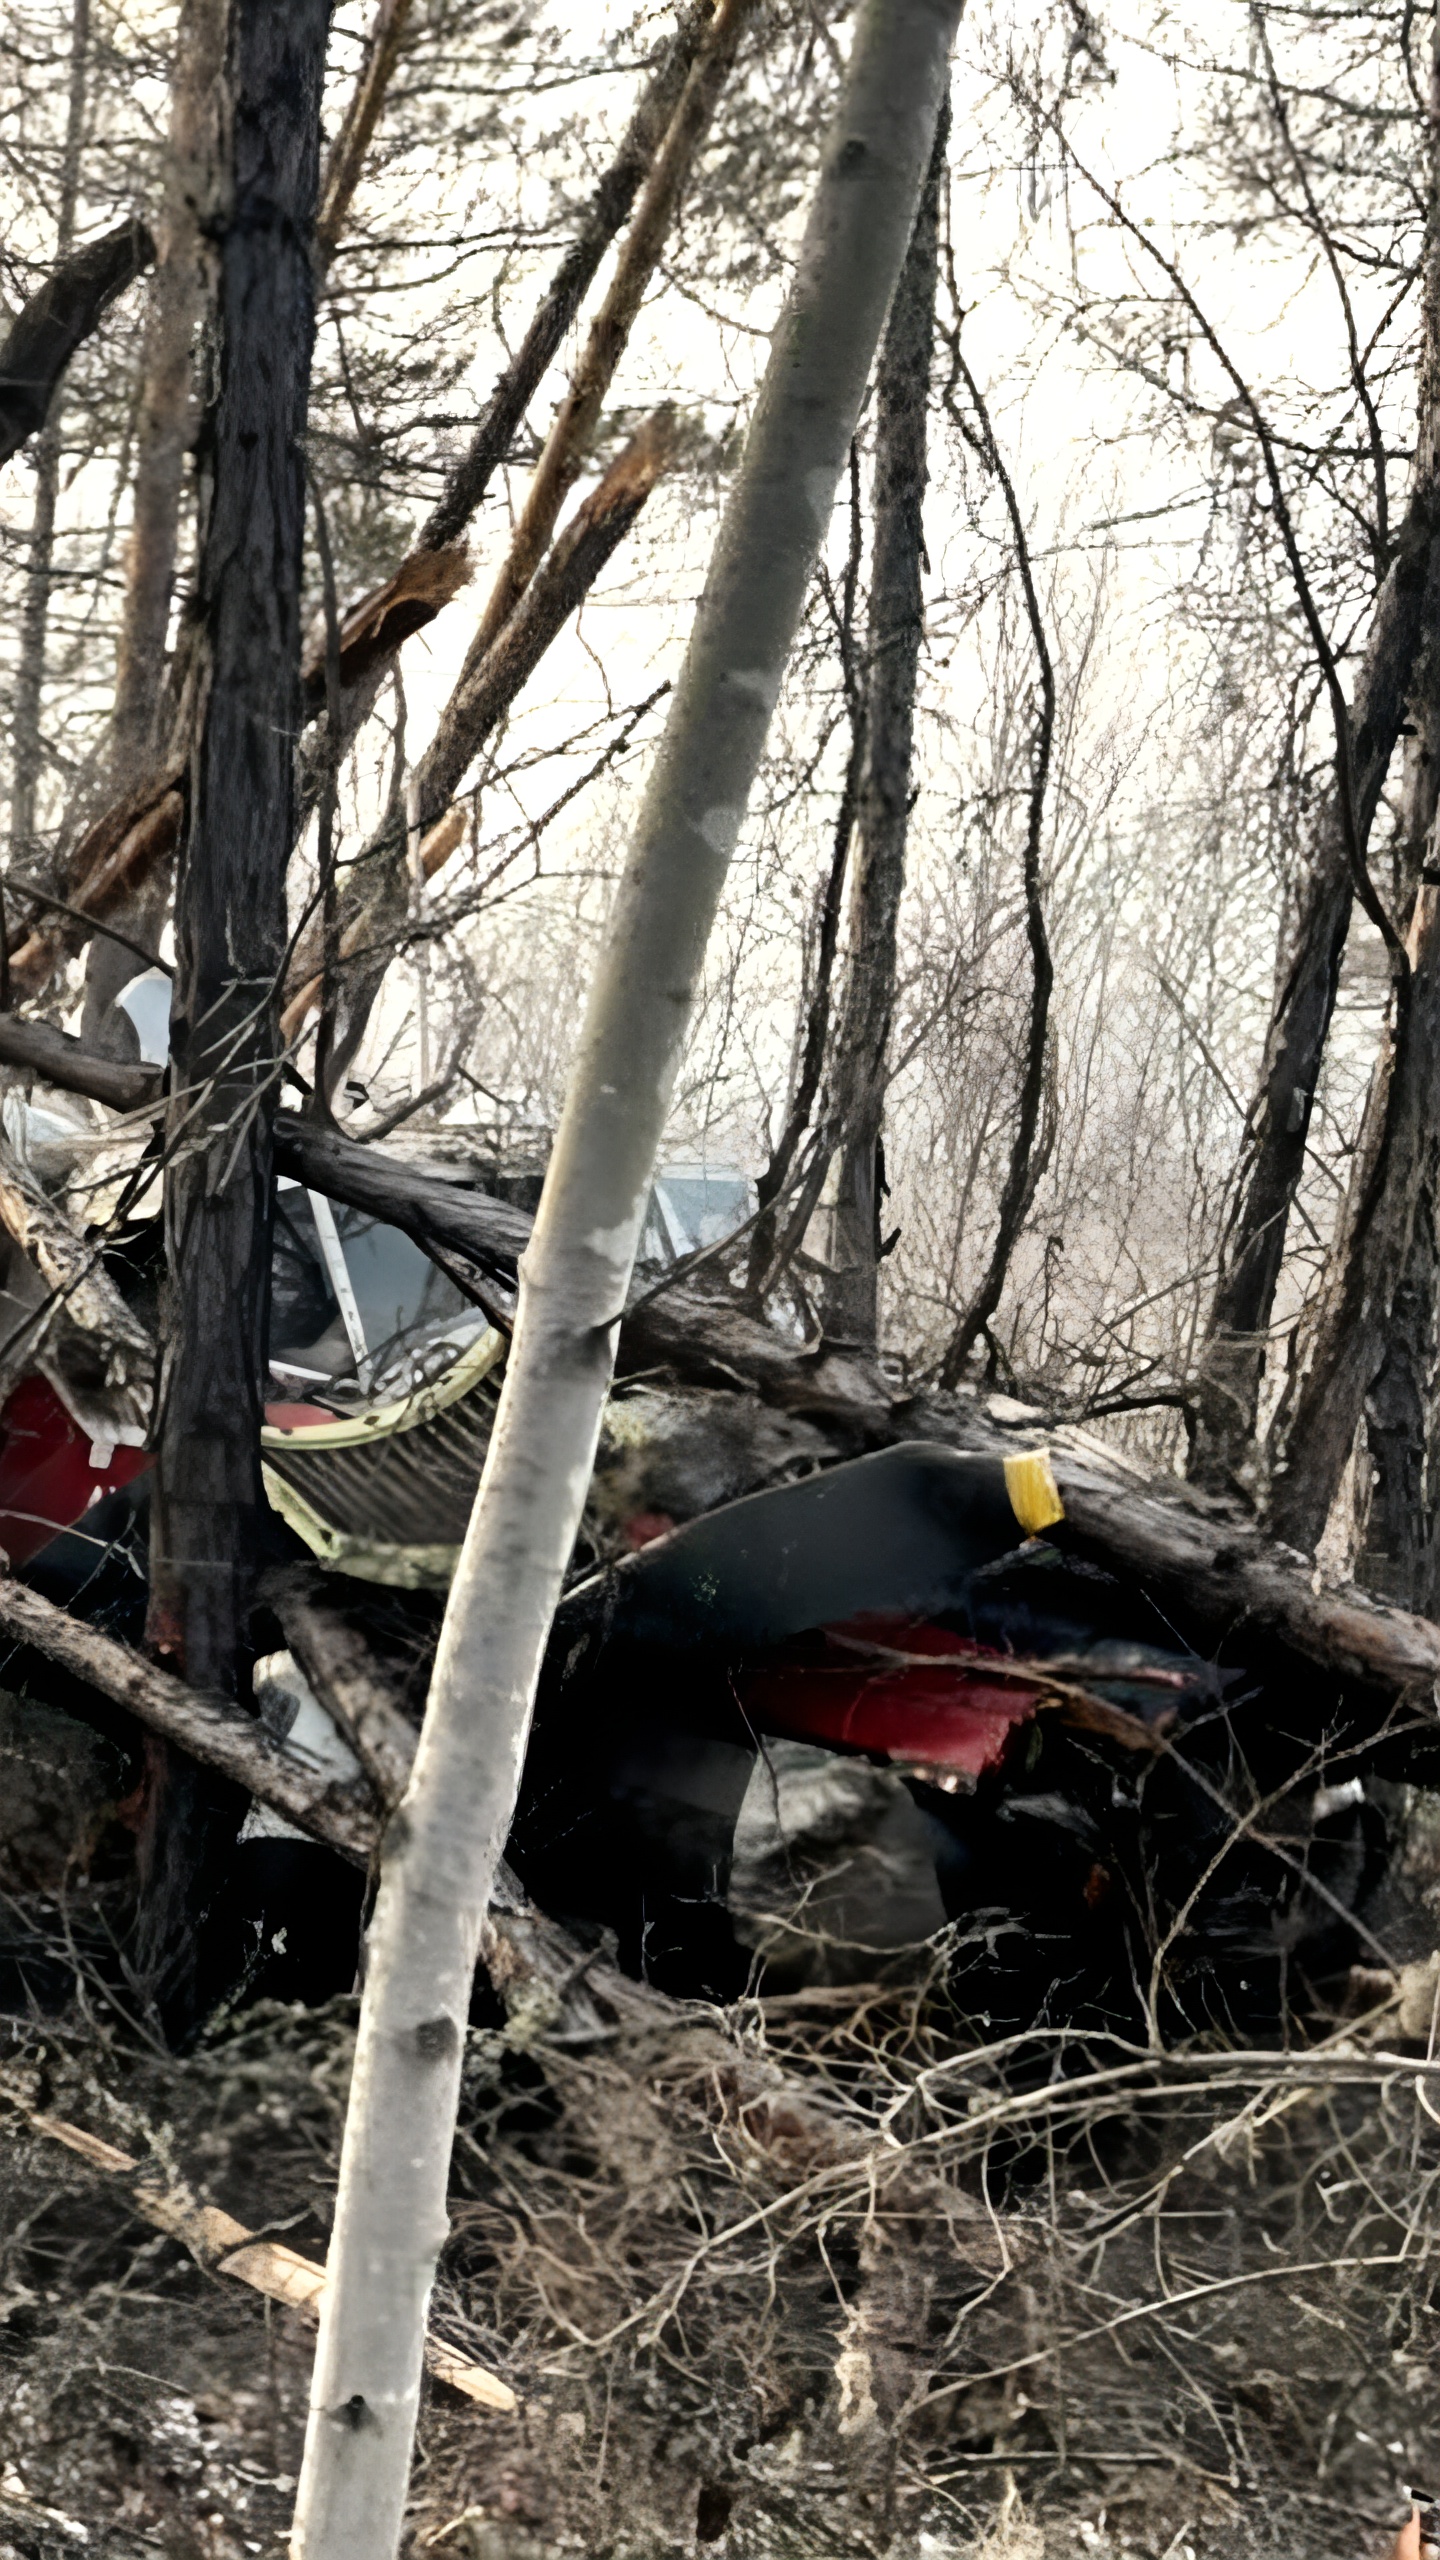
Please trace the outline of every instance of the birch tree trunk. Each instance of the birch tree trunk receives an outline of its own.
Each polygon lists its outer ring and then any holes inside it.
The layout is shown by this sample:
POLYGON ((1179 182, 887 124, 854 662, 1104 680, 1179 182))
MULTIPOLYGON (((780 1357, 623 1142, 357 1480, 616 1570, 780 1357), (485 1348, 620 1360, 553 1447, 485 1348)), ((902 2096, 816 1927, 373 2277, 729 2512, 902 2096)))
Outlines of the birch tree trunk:
MULTIPOLYGON (((303 449, 314 326, 312 244, 328 0, 231 0, 223 75, 231 164, 217 247, 215 398, 201 437, 201 526, 195 628, 198 717, 190 752, 176 910, 176 959, 165 1209, 167 1262, 152 1512, 151 1642, 197 1689, 233 1695, 265 1510, 259 1455, 271 1239, 272 1131, 280 1064, 276 1001, 286 942, 285 873, 293 834, 294 748, 300 725, 300 586, 304 517, 303 449)), ((205 1844, 199 1806, 181 1801, 195 1774, 171 1769, 149 1805, 141 1962, 153 1985, 182 1984, 189 1961, 188 1892, 205 1844)))
POLYGON ((523 1277, 515 1340, 487 1464, 451 1596, 413 1779, 387 1837, 369 1957, 293 2546, 303 2560, 388 2560, 399 2540, 418 2394, 426 2301, 446 2227, 445 2192, 471 1983, 488 1896, 512 1814, 542 1654, 588 1484, 624 1299, 705 947, 914 217, 933 139, 959 0, 865 0, 800 257, 612 914, 523 1277))

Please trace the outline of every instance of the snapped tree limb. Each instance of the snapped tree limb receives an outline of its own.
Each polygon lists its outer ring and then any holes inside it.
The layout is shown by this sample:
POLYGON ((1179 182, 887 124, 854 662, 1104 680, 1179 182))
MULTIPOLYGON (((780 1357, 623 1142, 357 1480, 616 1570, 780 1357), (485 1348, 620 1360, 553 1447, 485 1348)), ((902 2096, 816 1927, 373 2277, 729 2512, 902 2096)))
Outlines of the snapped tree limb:
MULTIPOLYGON (((417 565, 422 556, 450 551, 458 544, 523 424, 528 409, 615 237, 625 221, 671 118, 712 15, 711 0, 689 0, 614 155, 582 212, 576 232, 510 362, 505 367, 413 548, 385 585, 355 607, 349 621, 363 620, 370 638, 381 601, 403 585, 413 606, 424 574, 417 565)), ((353 683, 343 696, 338 736, 326 739, 322 761, 346 751, 370 713, 404 630, 393 616, 385 616, 385 647, 364 649, 353 683)), ((123 892, 128 897, 139 887, 145 868, 161 865, 174 850, 179 818, 169 836, 158 832, 134 848, 123 892)), ((302 818, 314 808, 321 777, 302 754, 297 807, 302 818)), ((25 966, 52 967, 58 948, 78 948, 85 937, 82 923, 64 946, 39 939, 25 966)), ((92 914, 94 903, 72 863, 70 904, 92 914)), ((441 608, 431 585, 432 610, 407 625, 413 632, 441 608)), ((98 822, 109 840, 119 813, 114 811, 98 822)), ((3 442, 3 380, 0 376, 0 448, 3 442)), ((310 708, 319 709, 324 688, 316 686, 310 708)))
POLYGON ((320 185, 315 245, 322 267, 330 264, 341 236, 399 57, 411 8, 411 0, 379 0, 362 68, 326 161, 320 185))
POLYGON ((538 462, 501 569, 467 653, 461 684, 478 668, 509 619, 548 546, 565 499, 581 473, 599 425, 602 407, 679 207, 696 154, 708 130, 756 0, 717 0, 714 15, 647 178, 610 282, 538 462))
MULTIPOLYGON (((574 239, 561 260, 516 351, 501 374, 461 456, 449 469, 441 495, 395 578, 408 580, 424 556, 452 550, 461 540, 512 447, 546 372, 556 357, 607 252, 625 220, 670 122, 712 15, 712 0, 688 0, 673 36, 643 92, 618 149, 582 213, 574 239)), ((346 752, 369 717, 396 652, 394 646, 370 653, 342 697, 339 721, 317 754, 302 749, 300 807, 306 813, 318 799, 324 762, 346 752)))
MULTIPOLYGON (((673 416, 664 408, 647 420, 570 521, 483 661, 463 672, 413 777, 418 824, 435 830, 470 766, 638 516, 674 452, 673 416)), ((383 823, 349 873, 339 919, 343 965, 331 1072, 338 1074, 353 1057, 376 994, 410 915, 412 876, 404 832, 393 820, 383 823)), ((291 970, 285 1018, 292 1026, 320 996, 318 929, 304 940, 291 970)))
MULTIPOLYGON (((17 2089, 0 2084, 0 2093, 22 2108, 31 2129, 85 2159, 92 2167, 133 2181, 129 2202, 147 2223, 181 2241, 202 2268, 235 2280, 310 2317, 316 2317, 325 2282, 325 2268, 270 2237, 259 2237, 222 2209, 199 2201, 186 2185, 158 2184, 146 2164, 76 2125, 27 2105, 17 2089)), ((518 2406, 514 2392, 497 2377, 427 2333, 425 2357, 428 2370, 482 2405, 510 2414, 518 2406)))
POLYGON ((59 381, 78 347, 93 334, 111 305, 155 258, 155 242, 145 223, 134 216, 105 235, 70 252, 22 307, 0 348, 0 465, 9 460, 44 424, 59 381))
MULTIPOLYGON (((178 843, 184 809, 182 768, 173 765, 150 774, 101 816, 74 848, 61 874, 62 904, 46 903, 32 922, 17 931, 10 955, 10 981, 13 994, 40 994, 64 958, 77 951, 111 913, 126 906, 141 883, 171 859, 178 843)), ((11 895, 24 901, 24 879, 10 884, 11 895)))

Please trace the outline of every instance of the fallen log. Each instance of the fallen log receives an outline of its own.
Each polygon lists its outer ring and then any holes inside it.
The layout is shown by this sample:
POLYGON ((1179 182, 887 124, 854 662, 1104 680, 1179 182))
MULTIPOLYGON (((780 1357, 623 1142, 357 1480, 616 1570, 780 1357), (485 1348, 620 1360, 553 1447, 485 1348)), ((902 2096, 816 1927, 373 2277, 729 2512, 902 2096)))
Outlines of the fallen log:
MULTIPOLYGON (((830 1346, 798 1344, 747 1312, 730 1298, 681 1279, 661 1286, 638 1285, 621 1333, 622 1363, 627 1370, 663 1365, 690 1379, 751 1388, 785 1410, 828 1420, 844 1450, 879 1445, 895 1434, 889 1423, 890 1397, 870 1365, 830 1346)), ((291 1112, 280 1111, 275 1126, 276 1171, 401 1229, 447 1269, 457 1260, 509 1289, 534 1223, 529 1214, 481 1190, 468 1173, 447 1166, 414 1164, 291 1112)), ((82 1093, 124 1113, 159 1112, 163 1087, 161 1070, 103 1059, 52 1025, 0 1013, 0 1063, 18 1067, 64 1090, 82 1093)), ((486 1298, 487 1312, 504 1314, 486 1298)))
MULTIPOLYGON (((7 1574, 0 1573, 0 1633, 31 1648, 134 1716, 138 1722, 245 1789, 308 1837, 367 1870, 379 1854, 385 1825, 368 1784, 327 1779, 306 1757, 275 1741, 260 1721, 229 1702, 213 1701, 95 1627, 82 1622, 7 1574)), ((560 2025, 569 2041, 607 2034, 586 1986, 600 1962, 533 1907, 510 1869, 501 1866, 488 1921, 487 1965, 507 2004, 523 1996, 533 2012, 538 1997, 547 2022, 560 2025)), ((418 1738, 392 1707, 384 1720, 395 1767, 404 1755, 403 1730, 412 1756, 418 1738)), ((668 2002, 615 1974, 620 2000, 650 2002, 668 2015, 668 2002)), ((371 1733, 377 1725, 372 1698, 371 1733)))
POLYGON ((1235 1520, 1212 1521, 1193 1514, 1180 1499, 1104 1482, 1083 1464, 1068 1463, 1058 1448, 1052 1455, 1074 1545, 1111 1567, 1128 1567, 1157 1595, 1183 1607, 1188 1617, 1233 1637, 1243 1630, 1269 1635, 1341 1679, 1434 1702, 1440 1677, 1440 1626, 1374 1598, 1354 1584, 1326 1585, 1308 1559, 1235 1520))
POLYGON ((0 1632, 36 1651, 135 1716, 139 1722, 246 1789, 308 1835, 365 1867, 378 1844, 380 1827, 366 1787, 318 1778, 300 1757, 274 1741, 258 1719, 204 1695, 93 1626, 84 1623, 8 1574, 0 1577, 0 1632))
POLYGON ((317 1596, 318 1576, 307 1566, 277 1568, 262 1579, 258 1596, 278 1616, 286 1641, 316 1696, 353 1748, 382 1808, 388 1813, 400 1801, 418 1743, 415 1730, 397 1708, 385 1682, 377 1675, 370 1650, 361 1635, 317 1596))
POLYGON ((1010 1399, 960 1395, 916 1398, 897 1414, 891 1437, 939 1439, 961 1448, 1001 1455, 1045 1441, 1065 1517, 1044 1534, 1061 1548, 1134 1576, 1155 1599, 1181 1613, 1186 1624, 1216 1641, 1241 1636, 1273 1640, 1342 1681, 1417 1704, 1431 1702, 1440 1684, 1440 1625, 1383 1602, 1351 1583, 1326 1583, 1311 1560, 1274 1541, 1236 1512, 1181 1485, 1150 1480, 1083 1430, 1051 1422, 1042 1409, 1013 1406, 1010 1399))
POLYGON ((123 1113, 159 1111, 164 1078, 158 1068, 113 1061, 87 1049, 81 1041, 52 1025, 0 1012, 0 1062, 31 1074, 61 1090, 78 1093, 123 1113))
MULTIPOLYGON (((690 2008, 625 1975, 599 1950, 588 1949, 532 1904, 510 1868, 501 1862, 491 1902, 483 1950, 486 1971, 508 2014, 512 2042, 582 2046, 612 2038, 618 2026, 631 2036, 689 2026, 704 2038, 704 2062, 717 2124, 769 2148, 798 2145, 811 2168, 839 2172, 869 2184, 877 2173, 890 2182, 905 2166, 893 2149, 768 2059, 721 2035, 709 2008, 690 2008)), ((8 1576, 0 1575, 0 1630, 33 1647, 197 1758, 239 1783, 310 1837, 367 1867, 379 1850, 383 1826, 363 1787, 322 1782, 309 1763, 273 1740, 258 1720, 214 1703, 8 1576)), ((266 1600, 296 1608, 321 1696, 347 1693, 352 1707, 362 1680, 369 1698, 350 1735, 383 1733, 392 1785, 419 1740, 385 1695, 372 1666, 351 1652, 340 1622, 312 1600, 313 1578, 303 1574, 266 1584, 266 1600)), ((995 2247, 988 2219, 977 2211, 966 2244, 982 2266, 995 2247)))

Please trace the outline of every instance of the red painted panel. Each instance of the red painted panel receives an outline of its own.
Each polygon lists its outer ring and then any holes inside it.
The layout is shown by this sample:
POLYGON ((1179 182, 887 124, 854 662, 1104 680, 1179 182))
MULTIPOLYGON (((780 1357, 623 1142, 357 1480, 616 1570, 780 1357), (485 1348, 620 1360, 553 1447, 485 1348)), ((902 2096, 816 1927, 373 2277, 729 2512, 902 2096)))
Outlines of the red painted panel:
POLYGON ((0 1413, 0 1546, 14 1566, 24 1564, 61 1531, 78 1522, 94 1500, 129 1483, 152 1464, 151 1454, 143 1449, 116 1447, 104 1468, 91 1466, 89 1436, 74 1422, 50 1383, 36 1374, 19 1382, 0 1413))
POLYGON ((946 1628, 869 1615, 826 1630, 806 1646, 807 1658, 746 1672, 738 1682, 740 1698, 752 1721, 766 1730, 975 1778, 1000 1766, 1014 1733, 1034 1717, 1041 1692, 1022 1680, 996 1680, 994 1670, 1003 1657, 946 1628))

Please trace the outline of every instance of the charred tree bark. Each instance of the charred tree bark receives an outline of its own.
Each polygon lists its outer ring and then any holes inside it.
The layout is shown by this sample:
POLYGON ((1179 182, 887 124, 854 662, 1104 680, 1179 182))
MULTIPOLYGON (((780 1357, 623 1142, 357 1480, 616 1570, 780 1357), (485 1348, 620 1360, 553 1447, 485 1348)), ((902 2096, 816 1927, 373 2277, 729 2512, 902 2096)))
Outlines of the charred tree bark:
POLYGON ((797 270, 616 898, 524 1275, 520 1316, 484 1477, 451 1596, 414 1775, 387 1837, 369 1956, 293 2543, 298 2560, 390 2560, 400 2536, 420 2380, 425 2306, 440 2245, 471 1981, 486 1904, 513 1810, 536 1680, 589 1479, 621 1315, 700 965, 924 182, 957 0, 867 0, 856 21, 840 111, 829 137, 797 270))
POLYGON ((1434 1616, 1440 1596, 1440 1493, 1434 1465, 1437 1370, 1437 1220, 1440 1204, 1433 1177, 1424 1182, 1417 1200, 1409 1254, 1393 1301, 1379 1369, 1364 1399, 1365 1443, 1372 1478, 1355 1575, 1362 1585, 1417 1611, 1434 1616))
MULTIPOLYGON (((272 1220, 272 1129, 279 1074, 277 996, 286 938, 285 874, 294 828, 294 746, 300 723, 300 586, 304 523, 303 441, 314 330, 312 250, 328 0, 231 0, 223 75, 231 164, 216 250, 215 397, 202 434, 195 640, 198 716, 190 757, 176 905, 177 965, 165 1190, 166 1266, 152 1515, 151 1643, 194 1688, 233 1697, 242 1665, 265 1508, 259 1459, 272 1220)), ((192 1959, 190 1913, 210 1862, 232 1831, 238 1802, 172 1759, 155 1769, 142 1846, 144 1885, 140 1962, 162 2011, 183 2020, 192 1959)))
POLYGON ((216 398, 202 441, 202 528, 195 609, 201 712, 191 756, 176 912, 177 973, 165 1221, 170 1295, 162 1354, 152 1636, 195 1686, 231 1693, 246 1631, 262 1501, 258 1453, 270 1250, 272 1121, 278 1092, 277 988, 286 940, 284 884, 293 826, 293 747, 299 724, 299 604, 304 521, 302 449, 314 329, 311 257, 328 0, 232 0, 224 69, 233 149, 232 191, 218 245, 216 398))
MULTIPOLYGON (((1354 897, 1353 871, 1336 809, 1326 810, 1317 858, 1303 888, 1291 953, 1274 1007, 1258 1092, 1247 1123, 1241 1173, 1194 1389, 1189 1472, 1193 1481, 1212 1491, 1243 1482, 1253 1443, 1266 1346, 1290 1215, 1305 1160, 1312 1107, 1333 1011, 1354 897)), ((1353 698, 1356 824, 1364 849, 1391 759, 1405 723, 1426 629, 1440 611, 1440 560, 1436 538, 1440 494, 1432 490, 1413 502, 1380 596, 1353 698)))
POLYGON ((873 1347, 877 1335, 883 1177, 881 1149, 887 1061, 894 1004, 899 910, 904 886, 912 787, 915 694, 924 620, 922 581, 928 416, 937 293, 939 200, 948 134, 948 114, 942 109, 928 175, 886 331, 876 386, 875 522, 867 629, 866 749, 851 886, 848 966, 832 1076, 832 1118, 838 1154, 830 1262, 823 1289, 823 1331, 832 1338, 873 1347))
MULTIPOLYGON (((1208 1490, 1250 1489, 1257 1413, 1270 1327, 1290 1216, 1304 1165, 1313 1101, 1330 1027, 1355 890, 1355 866, 1337 796, 1325 809, 1315 862, 1303 889, 1289 960, 1275 1002, 1256 1094, 1246 1124, 1232 1210, 1188 1416, 1191 1479, 1208 1490)), ((1430 109, 1430 196, 1422 277, 1417 444, 1411 499, 1379 595, 1352 696, 1353 823, 1363 861, 1386 773, 1416 697, 1429 690, 1422 663, 1440 637, 1440 49, 1432 45, 1430 109)), ((1422 787, 1434 789, 1427 775, 1440 741, 1432 740, 1421 749, 1422 787)))

